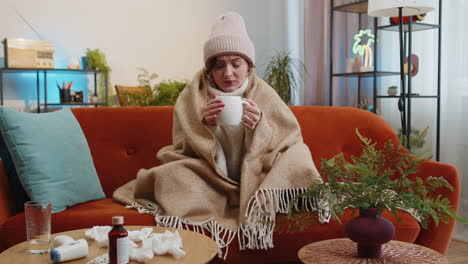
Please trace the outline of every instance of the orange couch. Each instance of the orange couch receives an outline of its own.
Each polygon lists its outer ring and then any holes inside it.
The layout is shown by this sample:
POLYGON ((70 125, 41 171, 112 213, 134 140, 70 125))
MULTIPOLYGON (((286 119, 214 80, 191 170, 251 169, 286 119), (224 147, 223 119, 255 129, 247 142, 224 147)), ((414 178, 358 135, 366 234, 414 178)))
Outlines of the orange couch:
MULTIPOLYGON (((155 225, 152 215, 140 214, 135 210, 129 209, 112 201, 112 195, 115 189, 133 179, 140 168, 149 168, 159 164, 156 156, 157 150, 172 143, 172 107, 139 107, 123 108, 76 108, 72 109, 87 139, 98 175, 107 198, 100 200, 83 203, 69 208, 52 216, 52 233, 82 228, 89 228, 96 225, 110 225, 112 215, 124 215, 126 225, 155 225)), ((355 133, 357 127, 363 135, 382 143, 389 139, 398 140, 392 128, 381 118, 369 112, 353 108, 308 106, 291 107, 301 125, 305 143, 310 147, 316 166, 320 167, 320 158, 329 158, 340 152, 344 152, 346 156, 358 154, 361 148, 355 133)), ((278 220, 274 240, 275 248, 268 250, 253 250, 239 251, 237 243, 231 243, 226 263, 294 263, 298 261, 297 252, 302 246, 315 241, 333 238, 345 237, 343 225, 335 221, 325 224, 306 224, 301 232, 284 232, 290 221, 281 215, 278 220)), ((384 216, 391 220, 396 226, 396 234, 394 239, 423 245, 445 254, 454 228, 454 221, 435 227, 432 223, 429 230, 423 230, 411 216, 401 212, 401 223, 385 212, 384 216)), ((5 171, 0 162, 0 244, 3 250, 25 240, 25 220, 24 213, 17 213, 5 171)), ((443 176, 456 189, 452 192, 444 190, 440 193, 452 201, 454 208, 458 208, 460 187, 458 172, 452 165, 429 161, 421 166, 419 176, 423 178, 430 176, 443 176)), ((349 211, 342 218, 343 224, 353 217, 349 211)), ((298 222, 308 218, 309 214, 299 214, 298 222)))

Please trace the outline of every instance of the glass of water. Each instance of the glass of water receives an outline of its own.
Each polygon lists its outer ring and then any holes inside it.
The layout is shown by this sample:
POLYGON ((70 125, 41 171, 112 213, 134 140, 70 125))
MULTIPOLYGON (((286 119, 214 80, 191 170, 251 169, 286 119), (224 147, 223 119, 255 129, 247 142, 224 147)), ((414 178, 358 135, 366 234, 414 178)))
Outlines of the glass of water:
POLYGON ((35 201, 29 201, 24 204, 26 223, 26 229, 28 245, 28 253, 35 255, 41 255, 49 252, 50 248, 51 224, 51 202, 42 200, 35 201))

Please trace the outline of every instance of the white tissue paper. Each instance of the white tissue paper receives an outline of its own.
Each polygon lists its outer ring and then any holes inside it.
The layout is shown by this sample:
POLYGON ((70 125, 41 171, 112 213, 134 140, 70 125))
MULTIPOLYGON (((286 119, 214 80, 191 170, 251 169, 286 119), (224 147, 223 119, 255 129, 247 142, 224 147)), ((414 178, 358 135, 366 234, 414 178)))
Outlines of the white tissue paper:
POLYGON ((134 242, 138 242, 142 241, 150 236, 153 231, 153 228, 143 228, 142 230, 128 231, 128 236, 130 240, 134 242))
MULTIPOLYGON (((183 247, 182 239, 177 230, 173 233, 167 230, 163 233, 152 233, 153 229, 151 228, 143 228, 142 230, 128 231, 129 259, 142 263, 143 263, 153 258, 155 254, 160 255, 169 254, 173 255, 177 259, 178 259, 187 253, 182 249, 183 247), (142 247, 138 249, 138 245, 134 242, 139 242, 142 241, 142 247)), ((108 226, 95 226, 91 229, 86 231, 85 235, 96 241, 98 247, 108 247, 108 233, 112 227, 108 226)))
POLYGON ((95 226, 91 229, 86 231, 85 234, 88 237, 95 240, 97 243, 96 245, 99 247, 108 247, 108 235, 109 231, 113 228, 110 226, 95 226))
POLYGON ((130 259, 138 262, 143 263, 153 258, 155 256, 154 255, 152 247, 152 240, 153 239, 149 238, 142 241, 142 248, 131 248, 130 251, 130 259))
POLYGON ((153 234, 151 238, 152 238, 152 244, 153 252, 158 255, 169 254, 173 255, 177 259, 185 255, 187 253, 182 249, 183 247, 182 240, 177 230, 173 233, 167 230, 161 234, 153 234))

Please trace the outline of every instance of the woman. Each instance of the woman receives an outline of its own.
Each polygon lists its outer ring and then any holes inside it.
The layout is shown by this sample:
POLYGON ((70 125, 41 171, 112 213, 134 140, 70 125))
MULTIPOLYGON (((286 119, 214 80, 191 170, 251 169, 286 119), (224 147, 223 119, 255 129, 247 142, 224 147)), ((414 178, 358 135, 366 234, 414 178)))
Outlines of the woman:
POLYGON ((206 125, 211 126, 217 138, 217 145, 215 159, 217 164, 229 178, 239 182, 240 178, 240 168, 245 145, 234 143, 237 142, 242 142, 244 137, 244 127, 248 129, 254 129, 261 117, 261 111, 256 103, 252 100, 245 98, 244 99, 248 104, 244 110, 242 118, 242 125, 238 126, 217 126, 217 118, 219 113, 223 110, 224 104, 222 100, 217 98, 217 96, 239 96, 243 97, 249 83, 247 77, 252 70, 253 64, 242 56, 231 54, 217 56, 215 51, 213 55, 207 52, 206 57, 207 64, 204 76, 209 81, 207 85, 208 94, 211 98, 202 109, 203 115, 203 121, 206 125), (210 56, 216 56, 210 59, 210 56))
MULTIPOLYGON (((174 109, 173 144, 160 150, 157 156, 163 165, 147 170, 140 170, 136 180, 119 189, 114 195, 117 200, 130 204, 137 202, 137 208, 155 215, 158 224, 173 227, 186 228, 197 231, 208 230, 219 247, 220 253, 237 235, 240 249, 265 249, 273 247, 273 230, 276 212, 287 212, 293 197, 321 180, 312 160, 309 149, 303 142, 299 125, 294 115, 270 86, 255 75, 253 68, 255 64, 255 52, 241 16, 233 12, 228 12, 218 18, 213 26, 211 34, 204 47, 205 68, 199 71, 179 96, 174 109), (225 126, 217 124, 218 116, 224 105, 219 95, 241 96, 248 104, 243 111, 242 124, 236 126, 225 126), (132 190, 131 194, 124 195, 122 189, 132 190)), ((305 210, 316 210, 319 206, 312 200, 307 200, 305 210)), ((326 215, 321 220, 325 221, 326 215)))

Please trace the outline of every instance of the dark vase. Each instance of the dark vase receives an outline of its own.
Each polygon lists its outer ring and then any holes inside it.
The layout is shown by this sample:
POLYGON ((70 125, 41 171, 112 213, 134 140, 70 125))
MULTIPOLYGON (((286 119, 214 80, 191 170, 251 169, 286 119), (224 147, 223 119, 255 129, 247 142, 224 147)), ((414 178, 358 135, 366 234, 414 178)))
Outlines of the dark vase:
POLYGON ((382 244, 386 243, 394 237, 395 231, 394 225, 388 220, 381 217, 377 217, 377 215, 379 208, 371 208, 369 209, 360 209, 360 213, 359 216, 352 219, 345 225, 345 230, 347 235, 350 239, 358 244, 358 257, 369 258, 375 258, 380 257, 382 250, 382 244))

